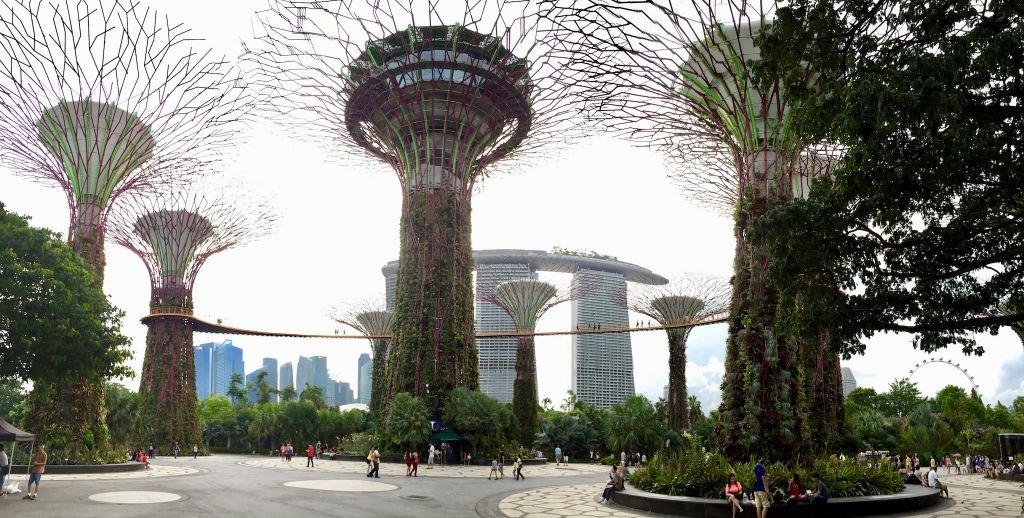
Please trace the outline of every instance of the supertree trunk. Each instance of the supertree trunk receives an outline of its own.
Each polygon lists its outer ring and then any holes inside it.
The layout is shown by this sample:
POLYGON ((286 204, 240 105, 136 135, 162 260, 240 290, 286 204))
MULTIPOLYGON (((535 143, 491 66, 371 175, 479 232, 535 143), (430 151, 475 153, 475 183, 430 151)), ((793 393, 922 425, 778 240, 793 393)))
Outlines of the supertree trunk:
POLYGON ((749 189, 741 203, 737 225, 737 257, 735 262, 734 291, 725 368, 727 373, 723 381, 722 426, 719 437, 721 449, 733 460, 782 460, 795 458, 804 442, 801 412, 801 391, 796 342, 778 333, 774 327, 777 299, 774 288, 767 282, 766 275, 771 258, 764 248, 745 243, 742 236, 748 226, 767 211, 768 204, 767 189, 749 189))
POLYGON ((382 408, 382 403, 385 398, 387 375, 388 340, 384 339, 374 339, 371 344, 373 356, 371 397, 369 406, 371 410, 380 415, 382 408))
MULTIPOLYGON (((192 324, 184 317, 160 317, 148 321, 147 345, 140 383, 140 410, 136 429, 140 440, 144 443, 151 443, 160 451, 169 451, 176 441, 182 446, 201 443, 198 413, 198 402, 195 381, 195 371, 192 324)), ((180 287, 154 289, 150 313, 164 313, 175 307, 178 312, 191 311, 191 299, 186 288, 180 287)))
POLYGON ((534 336, 520 336, 517 340, 516 365, 516 377, 513 387, 513 412, 519 424, 519 441, 521 446, 529 448, 535 443, 537 431, 537 414, 538 394, 534 336))
POLYGON ((806 341, 802 343, 800 357, 803 364, 801 378, 802 392, 808 408, 806 423, 808 429, 813 430, 816 439, 812 447, 819 453, 835 452, 846 434, 841 371, 839 356, 831 349, 830 336, 827 330, 821 330, 817 341, 806 341))
POLYGON ((682 430, 689 427, 686 376, 686 349, 687 333, 685 329, 668 329, 669 363, 668 421, 669 427, 674 430, 682 430))
POLYGON ((388 360, 388 401, 383 401, 385 409, 393 394, 405 392, 425 399, 435 414, 443 406, 450 391, 457 387, 478 388, 477 353, 475 346, 472 280, 472 255, 470 239, 470 198, 446 189, 432 189, 406 194, 401 221, 400 253, 393 325, 394 335, 388 360))

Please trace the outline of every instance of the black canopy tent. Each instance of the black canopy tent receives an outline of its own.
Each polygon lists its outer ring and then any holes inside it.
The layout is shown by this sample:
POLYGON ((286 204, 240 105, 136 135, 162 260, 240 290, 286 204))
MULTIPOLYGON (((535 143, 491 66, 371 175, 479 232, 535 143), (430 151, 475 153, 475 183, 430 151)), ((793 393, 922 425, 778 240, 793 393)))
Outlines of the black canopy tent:
MULTIPOLYGON (((34 443, 36 437, 33 433, 26 432, 20 429, 0 418, 0 443, 12 442, 11 454, 9 460, 9 464, 13 473, 14 457, 16 449, 13 445, 19 442, 29 442, 34 443)), ((31 463, 29 461, 26 471, 26 475, 30 468, 31 463)), ((31 455, 32 447, 30 447, 30 459, 31 455)))

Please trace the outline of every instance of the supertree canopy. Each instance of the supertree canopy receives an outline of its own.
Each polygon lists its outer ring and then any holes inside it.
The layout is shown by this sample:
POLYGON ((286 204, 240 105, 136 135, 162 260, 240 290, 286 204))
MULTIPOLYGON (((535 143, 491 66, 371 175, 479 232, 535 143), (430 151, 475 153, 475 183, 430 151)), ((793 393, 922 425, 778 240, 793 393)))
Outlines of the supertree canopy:
POLYGON ((345 151, 376 159, 395 170, 403 193, 398 274, 393 322, 394 338, 388 357, 385 401, 394 393, 403 392, 426 398, 436 412, 454 387, 478 387, 477 358, 474 331, 470 229, 473 186, 514 154, 537 150, 547 141, 565 137, 569 107, 542 39, 530 3, 480 0, 466 4, 436 0, 380 1, 362 2, 322 1, 278 1, 260 15, 266 32, 242 59, 256 70, 253 75, 269 94, 267 105, 272 113, 300 123, 312 138, 339 142, 345 151), (442 6, 459 10, 444 14, 442 6))
MULTIPOLYGON (((735 216, 736 251, 722 403, 722 428, 716 432, 724 452, 733 458, 789 459, 806 445, 827 442, 840 434, 843 418, 828 412, 841 412, 841 392, 836 393, 839 355, 818 346, 779 332, 775 322, 778 297, 773 285, 764 281, 772 260, 764 247, 747 243, 747 232, 773 205, 789 203, 796 197, 806 195, 813 178, 827 173, 834 147, 801 141, 792 129, 791 105, 780 81, 766 82, 754 80, 751 64, 761 57, 754 40, 776 8, 774 3, 697 0, 683 4, 661 1, 600 0, 557 4, 545 14, 557 27, 552 36, 562 43, 562 56, 572 90, 587 117, 634 141, 663 150, 673 164, 682 164, 674 178, 696 202, 735 216), (816 379, 829 399, 809 419, 832 423, 832 428, 822 428, 825 441, 806 441, 808 426, 802 409, 812 388, 802 377, 810 368, 825 373, 816 379), (823 358, 824 363, 808 361, 813 357, 823 358)), ((828 344, 828 329, 821 329, 821 343, 828 344)))
POLYGON ((140 382, 139 439, 169 450, 175 441, 184 446, 203 442, 199 427, 192 325, 188 317, 193 311, 192 291, 201 266, 213 255, 241 245, 267 232, 272 228, 275 217, 263 203, 248 195, 242 199, 210 198, 199 194, 176 193, 149 197, 129 196, 122 199, 112 213, 111 233, 114 241, 128 249, 143 260, 149 273, 151 286, 150 315, 144 320, 148 326, 146 350, 140 382))
MULTIPOLYGON (((177 179, 184 179, 218 158, 220 150, 233 142, 249 101, 237 71, 223 61, 210 58, 210 53, 197 48, 187 29, 134 2, 112 1, 49 2, 30 0, 6 1, 0 21, 0 160, 15 173, 64 189, 71 217, 68 238, 73 248, 93 266, 96 279, 102 284, 105 261, 103 252, 104 230, 111 205, 124 193, 148 191, 177 179)), ((30 427, 53 446, 104 446, 105 436, 102 382, 85 380, 35 380, 26 416, 30 427)))
MULTIPOLYGON (((580 295, 576 290, 561 290, 551 283, 535 280, 512 280, 496 285, 493 296, 486 299, 501 308, 513 319, 517 332, 532 333, 540 317, 554 306, 580 295)), ((535 344, 534 335, 529 334, 517 336, 516 363, 516 377, 513 384, 513 397, 512 406, 519 428, 519 441, 522 446, 528 447, 534 444, 539 426, 537 413, 538 397, 535 344)))
POLYGON ((692 327, 673 327, 697 321, 706 316, 723 312, 728 307, 730 298, 729 283, 716 277, 696 275, 685 275, 673 280, 670 284, 660 286, 632 284, 628 293, 613 293, 614 300, 634 312, 648 316, 667 328, 669 351, 668 423, 671 428, 680 430, 688 428, 688 398, 686 382, 686 343, 692 327))
POLYGON ((339 323, 348 325, 370 338, 372 353, 372 362, 370 398, 369 408, 378 414, 378 422, 384 422, 381 417, 386 410, 382 404, 382 396, 385 390, 384 384, 387 379, 386 369, 389 350, 390 339, 382 337, 389 336, 392 332, 393 312, 387 310, 384 300, 367 300, 344 307, 336 307, 331 309, 329 313, 332 319, 339 323))

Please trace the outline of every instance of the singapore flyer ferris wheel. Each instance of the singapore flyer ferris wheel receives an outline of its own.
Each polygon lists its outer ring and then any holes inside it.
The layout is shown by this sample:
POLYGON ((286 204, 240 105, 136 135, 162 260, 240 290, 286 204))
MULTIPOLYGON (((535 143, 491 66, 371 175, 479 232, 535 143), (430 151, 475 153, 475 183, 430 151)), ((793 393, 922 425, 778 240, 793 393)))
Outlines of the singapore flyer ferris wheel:
POLYGON ((979 387, 975 381, 973 376, 971 376, 965 368, 961 367, 959 363, 956 363, 952 360, 941 358, 942 357, 936 358, 933 357, 915 364, 909 373, 908 380, 912 379, 913 377, 920 369, 929 364, 935 364, 939 363, 946 364, 960 371, 965 376, 975 392, 978 392, 979 387))

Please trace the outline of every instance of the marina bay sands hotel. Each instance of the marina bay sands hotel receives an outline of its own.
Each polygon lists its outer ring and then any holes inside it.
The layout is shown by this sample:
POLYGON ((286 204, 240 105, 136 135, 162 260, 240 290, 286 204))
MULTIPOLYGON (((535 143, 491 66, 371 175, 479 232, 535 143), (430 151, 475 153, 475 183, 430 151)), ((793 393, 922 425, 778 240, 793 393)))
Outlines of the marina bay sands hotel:
MULTIPOLYGON (((486 300, 500 283, 512 280, 536 279, 539 271, 573 274, 573 282, 588 286, 581 298, 571 301, 571 328, 599 325, 603 328, 630 327, 627 309, 613 301, 611 294, 625 289, 627 281, 648 284, 667 284, 667 279, 637 265, 619 261, 615 257, 556 249, 551 252, 532 250, 499 250, 474 251, 476 278, 475 324, 478 331, 502 331, 514 329, 514 322, 501 308, 486 300)), ((571 386, 579 399, 601 408, 609 408, 634 393, 633 364, 629 333, 572 335, 571 356, 571 386)), ((511 402, 515 375, 516 338, 512 337, 478 338, 480 390, 503 402, 511 402)), ((387 307, 393 310, 397 275, 397 261, 391 261, 381 269, 385 278, 387 307)))

